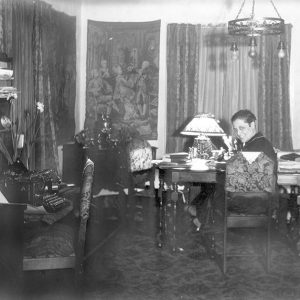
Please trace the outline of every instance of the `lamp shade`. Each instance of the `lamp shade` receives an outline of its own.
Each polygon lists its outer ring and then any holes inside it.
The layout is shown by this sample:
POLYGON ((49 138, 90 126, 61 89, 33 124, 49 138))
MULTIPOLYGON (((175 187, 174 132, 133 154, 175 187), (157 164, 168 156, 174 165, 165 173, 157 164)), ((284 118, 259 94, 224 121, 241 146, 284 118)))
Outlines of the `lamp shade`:
POLYGON ((182 135, 195 136, 201 135, 212 136, 221 136, 226 135, 223 130, 219 125, 213 114, 199 114, 193 117, 193 118, 185 127, 181 132, 182 135))

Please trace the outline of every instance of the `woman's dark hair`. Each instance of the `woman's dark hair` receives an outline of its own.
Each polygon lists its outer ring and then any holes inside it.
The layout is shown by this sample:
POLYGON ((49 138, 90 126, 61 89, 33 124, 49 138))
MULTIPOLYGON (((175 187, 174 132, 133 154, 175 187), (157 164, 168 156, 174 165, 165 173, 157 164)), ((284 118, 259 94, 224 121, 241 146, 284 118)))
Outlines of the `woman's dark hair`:
POLYGON ((244 109, 245 110, 240 110, 233 115, 231 119, 232 124, 235 120, 239 119, 243 120, 249 124, 255 121, 256 121, 256 117, 250 110, 244 109))

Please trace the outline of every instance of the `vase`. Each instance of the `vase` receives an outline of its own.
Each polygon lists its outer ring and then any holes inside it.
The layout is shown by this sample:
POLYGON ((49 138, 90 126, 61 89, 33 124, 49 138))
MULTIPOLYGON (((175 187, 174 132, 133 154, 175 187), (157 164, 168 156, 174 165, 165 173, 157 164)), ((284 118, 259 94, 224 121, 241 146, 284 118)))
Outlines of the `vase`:
POLYGON ((20 174, 27 173, 28 171, 28 170, 23 163, 20 158, 18 158, 13 162, 14 163, 9 165, 8 170, 11 173, 20 174))

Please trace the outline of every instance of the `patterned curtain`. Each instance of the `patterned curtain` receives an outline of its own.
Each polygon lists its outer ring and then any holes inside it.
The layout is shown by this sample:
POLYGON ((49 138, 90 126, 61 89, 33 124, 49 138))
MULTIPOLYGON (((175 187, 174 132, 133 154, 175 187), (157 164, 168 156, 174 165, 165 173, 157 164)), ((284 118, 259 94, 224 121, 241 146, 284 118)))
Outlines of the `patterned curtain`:
POLYGON ((14 108, 15 118, 18 123, 19 133, 25 134, 25 145, 21 153, 21 160, 30 169, 41 169, 48 168, 59 170, 57 145, 72 140, 75 129, 74 113, 75 99, 76 52, 75 37, 76 24, 74 18, 53 10, 51 6, 42 1, 16 0, 10 4, 12 15, 11 21, 12 27, 12 55, 14 62, 15 85, 20 92, 14 108), (39 113, 36 106, 40 101, 44 106, 44 111, 39 113))
MULTIPOLYGON (((258 93, 261 89, 264 81, 259 79, 261 72, 260 54, 254 59, 249 57, 248 38, 236 38, 239 49, 239 56, 237 60, 233 60, 230 46, 233 39, 227 33, 227 25, 209 26, 182 24, 169 24, 167 32, 167 82, 168 86, 167 99, 167 143, 166 152, 186 151, 191 140, 180 136, 180 132, 186 124, 196 113, 212 113, 220 120, 220 124, 226 133, 231 134, 230 118, 239 109, 249 109, 258 116, 258 124, 263 120, 260 116, 261 102, 258 98, 258 93)), ((289 112, 289 104, 279 100, 282 106, 277 105, 276 112, 281 111, 289 112)), ((287 122, 276 126, 285 132, 291 132, 288 125, 289 117, 287 122)), ((276 145, 276 140, 267 133, 269 132, 260 126, 261 131, 276 145)), ((282 60, 282 74, 288 74, 286 60, 282 60)), ((263 124, 272 123, 268 112, 267 117, 263 124)), ((277 49, 277 44, 273 48, 278 62, 277 49)), ((288 89, 281 87, 283 93, 288 93, 288 89)), ((268 37, 273 41, 275 37, 268 37)), ((288 103, 288 94, 285 95, 288 103)), ((265 47, 262 42, 262 50, 265 47)), ((290 44, 289 39, 285 41, 290 44)), ((278 88, 280 81, 278 77, 278 88)))
MULTIPOLYGON (((32 122, 31 118, 32 118, 34 108, 33 85, 33 70, 32 66, 33 62, 31 45, 32 41, 33 27, 32 29, 34 7, 32 2, 26 1, 14 1, 12 5, 12 35, 13 53, 12 53, 14 69, 14 85, 18 91, 18 98, 14 103, 13 109, 14 117, 14 122, 18 123, 16 128, 17 133, 28 134, 25 129, 27 123, 32 122), (28 112, 28 120, 25 120, 25 111, 28 112), (28 26, 29 23, 32 26, 28 26)), ((21 154, 23 163, 28 167, 28 161, 26 158, 27 147, 26 144, 21 154)))
POLYGON ((198 48, 200 47, 198 38, 201 27, 201 25, 180 24, 170 24, 167 28, 167 113, 167 139, 166 152, 172 152, 181 151, 186 140, 180 136, 180 132, 188 118, 193 116, 197 109, 197 86, 196 75, 199 69, 199 65, 198 48))
POLYGON ((275 147, 282 150, 289 150, 293 149, 292 144, 290 114, 289 81, 290 57, 291 31, 291 24, 285 26, 285 33, 281 36, 262 36, 260 43, 260 57, 261 61, 259 69, 259 93, 258 104, 259 108, 258 119, 258 124, 260 129, 272 142, 275 147), (279 59, 277 47, 280 39, 284 41, 286 46, 286 55, 283 59, 279 59))
MULTIPOLYGON (((0 3, 0 52, 6 54, 8 57, 12 57, 12 12, 11 5, 9 5, 9 0, 1 0, 0 3)), ((2 139, 1 144, 3 142, 8 152, 12 157, 13 150, 12 141, 10 132, 1 132, 0 138, 2 139)), ((4 154, 0 150, 0 170, 7 169, 9 162, 4 154)), ((1 114, 4 113, 6 116, 9 116, 9 106, 6 106, 4 112, 1 109, 1 114)), ((9 85, 4 81, 0 83, 2 86, 9 85)), ((2 145, 1 148, 2 150, 2 145)))
POLYGON ((39 134, 40 142, 35 144, 35 168, 41 169, 48 168, 59 170, 57 144, 71 140, 74 133, 75 124, 74 119, 75 87, 75 63, 76 59, 75 32, 75 19, 67 16, 52 9, 51 6, 43 2, 36 1, 35 5, 33 29, 33 65, 34 87, 34 94, 35 104, 41 101, 44 105, 44 114, 39 114, 40 130, 39 134))

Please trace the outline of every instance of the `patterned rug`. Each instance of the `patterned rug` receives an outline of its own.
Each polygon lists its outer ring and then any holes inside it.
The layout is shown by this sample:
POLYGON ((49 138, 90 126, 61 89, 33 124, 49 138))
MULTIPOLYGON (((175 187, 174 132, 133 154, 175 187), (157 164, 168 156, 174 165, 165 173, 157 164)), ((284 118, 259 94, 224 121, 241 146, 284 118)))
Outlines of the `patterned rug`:
MULTIPOLYGON (((166 242, 161 249, 157 246, 156 237, 158 231, 157 220, 157 210, 153 209, 147 216, 143 215, 137 218, 133 227, 123 229, 91 258, 89 263, 85 295, 85 299, 138 299, 142 300, 151 299, 176 299, 251 300, 279 300, 300 299, 300 259, 287 245, 277 231, 273 231, 272 242, 271 271, 267 274, 264 268, 264 261, 257 257, 233 257, 228 260, 228 270, 226 276, 223 275, 217 263, 209 258, 205 249, 201 233, 196 232, 189 216, 182 214, 177 217, 176 242, 173 238, 173 226, 169 228, 166 242)), ((264 236, 262 232, 255 232, 251 235, 244 231, 234 231, 229 234, 230 247, 229 251, 260 253, 264 244, 264 236)), ((222 240, 222 230, 218 227, 215 234, 217 252, 221 252, 222 240)))

